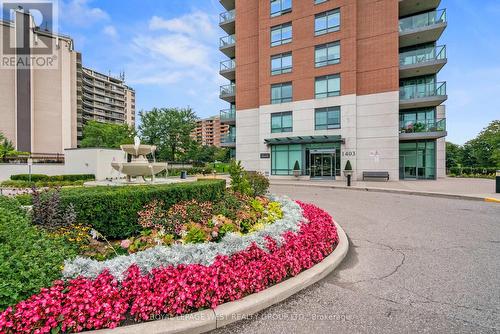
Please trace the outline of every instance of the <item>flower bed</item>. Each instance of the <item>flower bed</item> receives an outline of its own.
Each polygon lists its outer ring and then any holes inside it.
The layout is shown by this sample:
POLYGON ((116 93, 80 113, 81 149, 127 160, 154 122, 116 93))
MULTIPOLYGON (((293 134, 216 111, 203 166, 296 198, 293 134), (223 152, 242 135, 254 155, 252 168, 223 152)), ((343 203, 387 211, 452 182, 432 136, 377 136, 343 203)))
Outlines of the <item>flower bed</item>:
MULTIPOLYGON (((127 319, 148 320, 154 315, 163 314, 174 316, 189 313, 206 308, 213 308, 223 303, 239 299, 249 294, 255 293, 313 266, 332 252, 338 241, 336 229, 332 219, 327 213, 317 207, 299 202, 302 213, 300 219, 292 223, 288 221, 290 211, 284 210, 284 217, 264 229, 246 236, 235 238, 230 234, 214 245, 223 245, 208 257, 200 253, 205 248, 193 248, 184 254, 191 254, 192 258, 179 259, 159 265, 151 263, 151 271, 147 261, 153 258, 144 257, 144 262, 135 259, 124 273, 120 268, 113 269, 111 265, 96 271, 89 270, 86 277, 81 276, 66 282, 58 280, 50 287, 0 314, 0 332, 48 333, 55 328, 65 331, 76 331, 116 327, 127 319)), ((154 252, 155 248, 143 252, 154 252)), ((205 244, 188 246, 199 247, 205 244)), ((138 256, 139 252, 128 257, 138 256)), ((90 262, 87 269, 93 266, 90 262)))

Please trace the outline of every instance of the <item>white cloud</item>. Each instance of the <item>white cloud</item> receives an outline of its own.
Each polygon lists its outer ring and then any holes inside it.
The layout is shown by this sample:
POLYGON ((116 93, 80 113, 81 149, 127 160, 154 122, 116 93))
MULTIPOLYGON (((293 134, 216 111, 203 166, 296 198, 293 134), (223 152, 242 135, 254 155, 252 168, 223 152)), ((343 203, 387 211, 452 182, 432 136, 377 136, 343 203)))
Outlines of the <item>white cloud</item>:
POLYGON ((68 1, 61 1, 60 19, 68 24, 86 27, 90 27, 98 22, 105 21, 109 21, 109 15, 103 10, 97 7, 92 7, 90 4, 91 0, 70 0, 68 1))
POLYGON ((175 33, 179 33, 197 37, 211 37, 216 35, 216 27, 212 18, 203 12, 196 11, 189 14, 184 15, 180 17, 169 19, 164 19, 154 15, 149 22, 149 28, 152 30, 166 30, 175 33))
POLYGON ((112 38, 114 38, 118 37, 118 35, 117 31, 115 27, 111 25, 107 25, 109 26, 104 27, 103 32, 105 34, 112 38))

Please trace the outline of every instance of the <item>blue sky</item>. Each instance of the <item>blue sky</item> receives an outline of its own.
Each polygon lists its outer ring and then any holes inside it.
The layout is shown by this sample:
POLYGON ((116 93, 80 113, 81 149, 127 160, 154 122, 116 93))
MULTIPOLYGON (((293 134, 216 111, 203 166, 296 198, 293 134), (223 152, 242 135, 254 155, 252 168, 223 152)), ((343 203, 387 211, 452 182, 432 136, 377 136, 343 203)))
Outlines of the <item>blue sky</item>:
MULTIPOLYGON (((218 38, 224 34, 218 27, 218 15, 223 9, 217 0, 61 0, 60 31, 74 37, 76 50, 82 52, 84 65, 105 73, 117 74, 125 70, 127 83, 136 89, 137 110, 147 110, 155 107, 191 106, 201 118, 214 115, 227 105, 218 99, 219 86, 226 81, 218 75, 219 62, 223 57, 218 50, 218 38)), ((461 144, 472 138, 491 121, 500 118, 500 37, 498 25, 500 17, 500 0, 443 0, 440 7, 447 9, 449 24, 440 42, 447 45, 448 63, 438 76, 438 81, 447 81, 449 98, 447 105, 448 140, 461 144)))

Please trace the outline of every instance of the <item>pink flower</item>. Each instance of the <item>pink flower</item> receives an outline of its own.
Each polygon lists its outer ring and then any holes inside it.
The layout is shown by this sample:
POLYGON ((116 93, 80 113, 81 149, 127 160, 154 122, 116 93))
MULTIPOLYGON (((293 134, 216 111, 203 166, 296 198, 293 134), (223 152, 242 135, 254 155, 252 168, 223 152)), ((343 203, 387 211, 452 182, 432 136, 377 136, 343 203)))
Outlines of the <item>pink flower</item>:
POLYGON ((129 239, 125 239, 121 241, 120 246, 125 249, 128 249, 130 247, 131 243, 129 239))

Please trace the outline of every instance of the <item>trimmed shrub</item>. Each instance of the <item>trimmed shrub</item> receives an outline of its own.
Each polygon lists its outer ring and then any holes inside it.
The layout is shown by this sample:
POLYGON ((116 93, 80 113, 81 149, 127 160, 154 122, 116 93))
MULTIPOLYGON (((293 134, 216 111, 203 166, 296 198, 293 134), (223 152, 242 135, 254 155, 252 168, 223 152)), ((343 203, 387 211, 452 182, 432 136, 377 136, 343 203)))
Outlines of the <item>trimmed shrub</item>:
POLYGON ((70 258, 76 255, 76 251, 60 239, 49 238, 44 232, 29 224, 29 219, 17 200, 0 196, 0 276, 2 280, 0 287, 0 310, 4 308, 39 292, 40 288, 50 286, 53 280, 60 278, 61 269, 65 259, 70 258))
POLYGON ((73 181, 39 181, 33 182, 18 180, 8 180, 7 181, 3 181, 0 185, 4 187, 19 188, 45 187, 53 187, 74 186, 81 186, 84 184, 85 180, 73 181))
POLYGON ((246 174, 246 178, 248 181, 250 185, 251 191, 251 195, 254 196, 262 196, 266 194, 268 190, 270 184, 268 178, 261 173, 259 172, 247 172, 246 174))
MULTIPOLYGON (((54 182, 67 181, 69 182, 80 181, 95 180, 95 174, 76 174, 58 175, 50 176, 42 174, 31 174, 31 181, 34 182, 42 181, 47 182, 54 182)), ((29 181, 30 179, 29 174, 18 174, 16 175, 11 175, 10 179, 14 181, 29 181)))
POLYGON ((60 190, 60 204, 65 208, 72 204, 77 216, 77 223, 90 225, 106 237, 120 239, 124 239, 136 234, 143 229, 138 223, 138 214, 146 205, 154 200, 162 201, 167 209, 178 202, 194 199, 201 201, 214 201, 220 199, 225 191, 225 180, 215 180, 165 185, 149 185, 114 187, 101 187, 67 188, 60 190))

